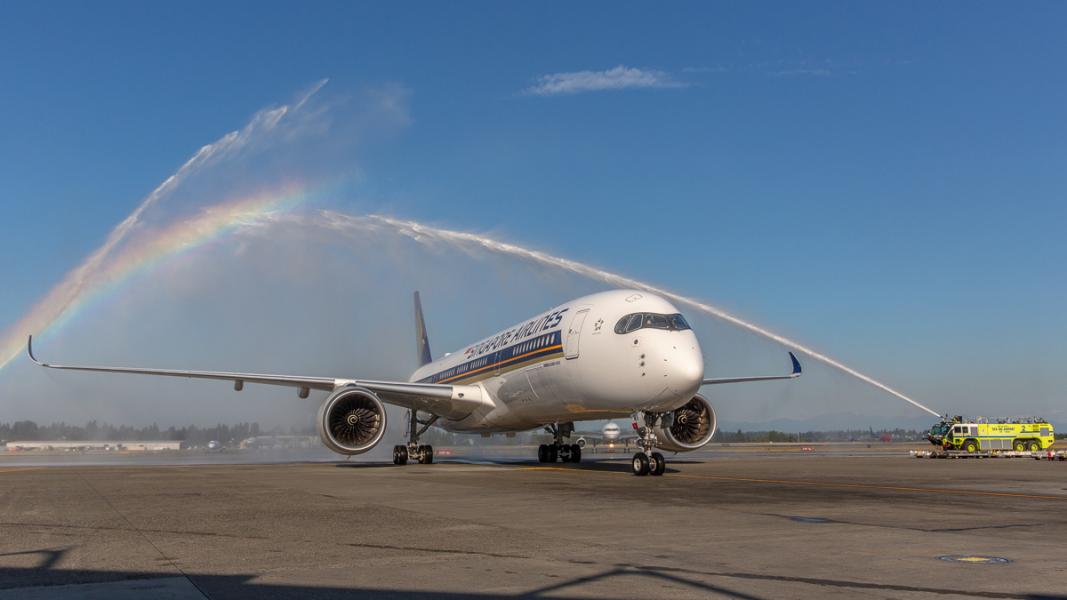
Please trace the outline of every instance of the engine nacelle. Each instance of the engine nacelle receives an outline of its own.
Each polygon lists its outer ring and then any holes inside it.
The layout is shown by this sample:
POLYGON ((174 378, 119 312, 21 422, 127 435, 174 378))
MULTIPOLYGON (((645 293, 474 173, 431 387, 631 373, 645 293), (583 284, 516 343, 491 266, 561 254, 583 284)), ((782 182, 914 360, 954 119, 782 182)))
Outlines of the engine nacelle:
POLYGON ((336 391, 325 399, 318 412, 317 424, 321 440, 326 447, 337 453, 350 456, 367 452, 379 443, 386 431, 386 412, 383 404, 374 392, 361 387, 346 387, 336 391))
POLYGON ((710 442, 717 428, 717 419, 713 408, 705 397, 697 394, 685 405, 673 411, 663 421, 663 426, 656 428, 657 447, 668 451, 681 452, 692 451, 700 448, 710 442))

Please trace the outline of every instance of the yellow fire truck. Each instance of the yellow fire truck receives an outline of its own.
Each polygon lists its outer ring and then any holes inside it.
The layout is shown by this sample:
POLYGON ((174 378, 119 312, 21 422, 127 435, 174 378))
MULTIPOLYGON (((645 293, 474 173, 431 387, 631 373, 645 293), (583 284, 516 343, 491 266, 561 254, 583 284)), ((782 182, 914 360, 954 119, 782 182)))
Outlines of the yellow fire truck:
POLYGON ((966 422, 960 417, 956 417, 951 420, 946 419, 932 428, 928 437, 932 443, 946 450, 960 450, 971 453, 999 450, 1004 451, 1035 452, 1051 448, 1054 443, 1054 427, 1044 419, 1006 419, 993 422, 984 419, 966 422))

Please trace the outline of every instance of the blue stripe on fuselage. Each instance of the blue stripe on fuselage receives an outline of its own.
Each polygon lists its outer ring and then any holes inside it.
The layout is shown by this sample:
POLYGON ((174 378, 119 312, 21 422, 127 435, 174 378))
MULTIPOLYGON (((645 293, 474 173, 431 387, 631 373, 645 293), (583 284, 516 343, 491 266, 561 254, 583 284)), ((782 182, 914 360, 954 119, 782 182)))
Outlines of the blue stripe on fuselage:
POLYGON ((498 350, 420 379, 417 383, 457 383, 470 378, 490 374, 498 367, 511 367, 531 362, 549 355, 562 353, 561 331, 553 331, 498 350))

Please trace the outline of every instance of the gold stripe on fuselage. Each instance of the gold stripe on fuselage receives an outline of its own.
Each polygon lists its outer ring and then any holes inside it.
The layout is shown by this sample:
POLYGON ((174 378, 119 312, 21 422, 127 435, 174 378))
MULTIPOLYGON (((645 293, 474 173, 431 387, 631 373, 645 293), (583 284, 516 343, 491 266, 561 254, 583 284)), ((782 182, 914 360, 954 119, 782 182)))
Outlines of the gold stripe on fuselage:
POLYGON ((435 383, 443 384, 455 382, 460 379, 466 378, 477 374, 478 376, 463 383, 470 383, 482 380, 497 374, 495 369, 499 367, 501 373, 513 371, 518 368, 540 363, 550 359, 559 358, 562 354, 562 343, 542 348, 470 371, 441 380, 435 383), (546 352, 556 350, 556 351, 541 357, 507 367, 503 366, 530 356, 546 352))

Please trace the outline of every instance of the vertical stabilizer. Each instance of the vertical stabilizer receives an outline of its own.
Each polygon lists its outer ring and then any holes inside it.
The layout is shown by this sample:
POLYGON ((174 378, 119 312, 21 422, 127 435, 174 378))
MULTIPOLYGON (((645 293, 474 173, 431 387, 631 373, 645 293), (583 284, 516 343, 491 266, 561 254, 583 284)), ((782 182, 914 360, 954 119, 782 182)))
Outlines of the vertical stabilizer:
POLYGON ((433 361, 429 345, 423 313, 419 292, 415 290, 414 295, 415 318, 416 332, 417 354, 420 367, 433 361))

